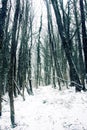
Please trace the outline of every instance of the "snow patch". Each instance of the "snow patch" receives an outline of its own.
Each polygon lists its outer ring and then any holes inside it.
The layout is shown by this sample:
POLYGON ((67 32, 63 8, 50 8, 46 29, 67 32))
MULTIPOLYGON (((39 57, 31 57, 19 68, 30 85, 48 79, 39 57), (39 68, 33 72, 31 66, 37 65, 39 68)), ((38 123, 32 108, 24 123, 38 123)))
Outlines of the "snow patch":
MULTIPOLYGON (((60 91, 57 90, 59 89, 54 89, 50 86, 46 86, 44 87, 39 87, 38 89, 34 89, 34 94, 33 96, 29 96, 25 91, 25 100, 24 102, 20 95, 18 98, 14 99, 15 105, 15 118, 17 125, 18 126, 13 129, 15 130, 87 130, 87 93, 82 92, 80 93, 75 93, 74 89, 72 88, 66 90, 60 91)), ((10 115, 9 102, 7 103, 3 101, 3 114, 1 118, 0 119, 0 130, 12 130, 10 120, 10 115)), ((8 102, 9 101, 8 97, 6 94, 5 98, 8 102)))

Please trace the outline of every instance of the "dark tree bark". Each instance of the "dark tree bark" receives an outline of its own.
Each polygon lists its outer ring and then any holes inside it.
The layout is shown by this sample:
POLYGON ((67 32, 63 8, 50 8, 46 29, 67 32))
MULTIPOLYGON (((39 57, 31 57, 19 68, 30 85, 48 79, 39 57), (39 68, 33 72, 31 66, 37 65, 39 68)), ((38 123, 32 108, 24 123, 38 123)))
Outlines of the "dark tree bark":
POLYGON ((83 0, 80 0, 79 3, 80 3, 80 7, 81 17, 82 31, 82 35, 83 47, 84 52, 85 64, 85 72, 87 76, 87 38, 86 27, 85 18, 85 14, 84 9, 83 0))
POLYGON ((77 6, 76 1, 76 0, 73 0, 74 7, 74 11, 75 19, 77 30, 76 36, 78 41, 77 40, 78 44, 78 47, 79 51, 78 49, 79 55, 79 71, 81 79, 81 82, 85 88, 84 82, 85 70, 83 58, 82 51, 82 45, 81 40, 80 36, 81 38, 80 33, 80 28, 78 19, 77 8, 76 4, 77 6))
MULTIPOLYGON (((16 3, 16 7, 15 11, 13 24, 12 33, 12 51, 13 55, 12 53, 13 57, 13 71, 14 75, 13 73, 14 78, 13 76, 14 80, 16 80, 16 57, 17 43, 17 36, 16 38, 17 34, 18 21, 20 10, 20 0, 17 0, 16 3)), ((16 88, 14 83, 14 92, 15 98, 17 96, 16 93, 16 88)))
MULTIPOLYGON (((32 56, 31 58, 32 54, 31 52, 32 52, 33 36, 32 38, 33 34, 33 31, 32 33, 33 30, 32 31, 33 24, 33 17, 32 10, 31 8, 30 10, 30 36, 31 34, 30 39, 30 46, 28 50, 29 58, 28 71, 28 77, 30 89, 30 94, 33 94, 32 83, 32 63, 31 62, 32 58, 31 60, 32 56)), ((32 9, 32 1, 31 3, 31 7, 32 9)))
POLYGON ((3 82, 2 75, 3 61, 3 50, 2 52, 3 48, 3 42, 4 44, 3 40, 4 42, 4 35, 5 23, 7 8, 7 4, 8 0, 2 0, 2 4, 1 2, 2 6, 2 8, 0 10, 0 117, 2 114, 2 108, 1 101, 3 100, 1 100, 3 89, 3 82))
POLYGON ((12 8, 11 4, 11 0, 10 1, 10 5, 7 12, 7 16, 5 26, 5 27, 4 31, 5 29, 4 34, 3 47, 2 51, 3 55, 3 64, 2 71, 2 75, 3 89, 3 94, 5 94, 7 87, 7 78, 9 67, 9 60, 10 56, 9 47, 10 43, 9 43, 11 36, 10 31, 8 31, 9 27, 10 16, 11 12, 11 6, 12 8))
POLYGON ((4 33, 5 22, 7 9, 7 4, 8 0, 2 0, 2 7, 0 11, 0 47, 1 49, 3 45, 4 33))
POLYGON ((28 91, 29 94, 32 94, 33 92, 32 88, 31 73, 31 56, 32 40, 32 24, 31 11, 30 13, 31 9, 30 11, 31 8, 29 8, 30 6, 30 4, 28 0, 25 2, 26 7, 25 5, 25 10, 22 22, 22 31, 21 42, 19 52, 18 68, 18 78, 20 89, 24 89, 24 82, 28 82, 25 80, 27 79, 26 75, 28 74, 28 79, 30 87, 30 89, 27 87, 26 87, 28 91), (28 44, 29 42, 30 39, 30 45, 28 44))
POLYGON ((3 87, 1 86, 3 86, 2 81, 2 64, 3 66, 2 60, 3 62, 2 57, 3 57, 2 54, 2 49, 0 49, 0 117, 2 114, 2 103, 1 99, 3 91, 3 87))
POLYGON ((51 73, 52 65, 52 61, 51 56, 52 58, 49 45, 49 39, 48 35, 47 35, 44 40, 45 46, 43 49, 44 49, 44 81, 46 86, 52 83, 51 80, 51 73))
POLYGON ((2 99, 1 101, 2 95, 0 91, 0 116, 2 116, 2 103, 1 105, 2 99))
POLYGON ((61 90, 60 79, 58 77, 64 78, 63 77, 60 66, 58 59, 59 61, 58 56, 56 50, 56 43, 54 35, 53 27, 51 15, 50 13, 51 13, 48 1, 46 0, 47 11, 48 23, 48 30, 49 38, 49 42, 50 50, 52 54, 53 64, 54 64, 57 76, 58 86, 59 84, 59 90, 61 90))
POLYGON ((37 89, 39 84, 40 87, 41 79, 41 61, 40 50, 41 46, 40 48, 41 43, 40 39, 41 37, 42 23, 42 16, 41 14, 40 21, 39 33, 38 37, 37 50, 37 89))
POLYGON ((51 0, 52 4, 55 14, 58 27, 59 32, 62 42, 63 47, 65 51, 66 56, 69 64, 69 66, 73 73, 72 72, 73 76, 73 81, 74 81, 80 85, 75 85, 76 87, 76 91, 81 91, 82 87, 80 86, 81 84, 79 77, 77 72, 76 67, 72 59, 71 52, 70 51, 69 44, 71 44, 71 40, 67 39, 66 36, 62 22, 61 16, 58 6, 57 0, 51 0))
POLYGON ((85 5, 86 17, 87 15, 87 1, 85 0, 84 0, 85 5))
POLYGON ((19 15, 20 7, 20 0, 17 0, 16 3, 16 7, 14 17, 14 19, 12 31, 12 35, 11 48, 11 58, 10 63, 9 76, 8 80, 9 88, 9 92, 10 106, 10 111, 11 123, 14 128, 15 126, 15 119, 14 104, 13 94, 14 90, 14 81, 13 81, 15 77, 16 69, 16 48, 17 50, 16 38, 17 24, 19 15))
MULTIPOLYGON (((19 88, 21 90, 22 87, 22 84, 23 84, 22 78, 21 78, 22 77, 20 72, 22 72, 22 67, 21 67, 22 66, 22 60, 21 57, 22 57, 22 47, 24 46, 22 45, 22 41, 19 49, 19 55, 18 55, 18 71, 17 71, 17 82, 19 83, 19 88)), ((19 29, 18 30, 20 31, 20 27, 23 24, 23 16, 24 16, 24 0, 23 0, 22 8, 20 13, 20 16, 19 16, 19 27, 18 27, 19 29)), ((19 91, 18 91, 18 94, 19 94, 19 91)), ((19 34, 19 32, 18 33, 19 34)), ((23 31, 23 30, 22 31, 23 31)), ((21 34, 22 35, 22 34, 21 34)), ((22 36, 23 37, 23 36, 22 36)))
POLYGON ((32 79, 31 75, 31 71, 32 73, 31 68, 32 70, 31 65, 31 49, 29 49, 29 64, 28 73, 28 77, 30 89, 30 94, 33 94, 32 84, 32 80, 31 77, 32 79))

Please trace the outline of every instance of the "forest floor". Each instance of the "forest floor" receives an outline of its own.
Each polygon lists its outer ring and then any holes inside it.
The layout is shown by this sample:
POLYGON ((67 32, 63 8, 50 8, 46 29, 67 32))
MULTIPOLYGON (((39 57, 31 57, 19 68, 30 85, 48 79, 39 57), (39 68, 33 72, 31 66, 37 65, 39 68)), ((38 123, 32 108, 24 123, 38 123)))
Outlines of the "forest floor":
POLYGON ((15 120, 17 124, 17 126, 13 129, 11 126, 10 120, 9 99, 7 95, 4 97, 2 97, 8 101, 8 102, 4 102, 3 100, 3 114, 1 118, 0 119, 0 130, 87 130, 87 92, 75 93, 75 92, 74 88, 67 89, 60 91, 58 89, 54 89, 50 86, 46 86, 44 87, 39 87, 38 89, 34 89, 34 94, 33 96, 29 96, 25 91, 25 102, 20 95, 19 97, 14 99, 15 105, 15 120))

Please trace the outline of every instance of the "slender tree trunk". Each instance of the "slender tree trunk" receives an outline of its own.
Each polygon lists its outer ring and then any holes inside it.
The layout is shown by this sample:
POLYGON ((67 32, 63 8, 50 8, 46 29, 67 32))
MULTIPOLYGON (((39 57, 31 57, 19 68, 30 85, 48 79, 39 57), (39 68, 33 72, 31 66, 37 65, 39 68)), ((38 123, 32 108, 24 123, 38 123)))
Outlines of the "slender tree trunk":
POLYGON ((78 1, 80 2, 80 8, 81 16, 82 30, 82 34, 83 48, 84 52, 85 64, 85 71, 87 76, 87 38, 86 29, 85 16, 83 2, 83 0, 78 1))
POLYGON ((87 1, 85 0, 84 0, 85 4, 86 15, 87 17, 87 1))
POLYGON ((2 64, 3 66, 2 60, 3 62, 2 56, 3 58, 2 53, 2 49, 0 49, 0 117, 2 114, 2 99, 1 101, 3 91, 2 82, 2 64))
POLYGON ((31 68, 32 70, 31 65, 31 49, 29 49, 29 68, 28 73, 28 77, 30 88, 30 94, 33 94, 32 84, 31 73, 31 68))
POLYGON ((2 0, 1 5, 2 3, 2 8, 0 10, 0 117, 2 114, 2 103, 1 105, 2 100, 1 100, 3 89, 3 84, 2 80, 3 82, 2 76, 3 78, 2 74, 3 62, 2 63, 3 59, 3 51, 2 51, 3 49, 3 45, 4 41, 3 43, 4 39, 4 28, 5 30, 4 26, 5 28, 5 23, 7 8, 7 4, 8 0, 2 0))
MULTIPOLYGON (((14 19, 12 31, 12 47, 13 51, 12 49, 13 53, 12 51, 13 55, 13 63, 14 61, 13 67, 14 65, 13 72, 14 70, 13 74, 14 72, 14 77, 13 77, 15 81, 16 79, 16 57, 17 43, 17 38, 16 37, 17 33, 17 29, 18 21, 20 10, 20 0, 17 0, 16 3, 16 7, 14 17, 14 19)), ((16 88, 14 83, 14 92, 15 98, 17 96, 16 92, 16 88)))
POLYGON ((16 7, 14 17, 14 19, 12 31, 12 35, 11 50, 11 58, 10 63, 9 76, 8 80, 9 86, 9 92, 10 106, 10 111, 11 123, 14 128, 15 126, 15 118, 14 103, 13 95, 14 89, 14 82, 13 82, 16 71, 15 73, 16 69, 15 70, 16 65, 16 51, 17 47, 16 42, 16 37, 17 25, 18 19, 20 8, 20 0, 16 0, 16 7))
POLYGON ((1 98, 2 95, 0 91, 0 116, 2 116, 2 109, 1 98))
POLYGON ((84 87, 84 80, 85 70, 83 58, 82 52, 82 48, 80 35, 80 31, 78 19, 77 10, 76 4, 76 0, 73 0, 74 2, 73 1, 74 5, 74 9, 75 19, 77 30, 78 46, 79 52, 79 69, 81 80, 81 81, 84 87))
MULTIPOLYGON (((55 14, 58 27, 59 32, 62 42, 62 44, 64 48, 67 59, 69 64, 70 70, 72 69, 73 74, 72 72, 73 77, 73 81, 74 81, 79 84, 81 84, 80 81, 77 71, 76 67, 72 59, 71 53, 69 48, 72 43, 71 44, 71 40, 67 39, 66 36, 63 25, 62 26, 62 21, 60 12, 58 6, 57 0, 51 0, 52 4, 55 14)), ((76 91, 81 91, 82 87, 79 85, 75 85, 76 87, 76 91)))
MULTIPOLYGON (((29 54, 29 62, 28 73, 28 77, 30 88, 30 94, 33 94, 32 83, 32 69, 31 60, 32 56, 31 58, 32 54, 31 56, 32 53, 31 53, 33 41, 33 36, 32 38, 33 32, 32 33, 33 21, 32 17, 33 18, 32 10, 31 8, 30 11, 30 35, 31 33, 30 41, 31 39, 30 43, 30 47, 28 52, 29 54)), ((32 9, 32 1, 31 3, 31 7, 32 9)))
POLYGON ((53 61, 54 63, 57 76, 58 83, 59 87, 59 90, 61 90, 60 79, 58 77, 64 78, 63 77, 60 66, 58 59, 59 60, 57 55, 56 48, 56 43, 54 35, 53 28, 52 20, 50 12, 51 12, 50 7, 50 6, 47 0, 46 1, 47 10, 48 24, 48 28, 49 38, 49 42, 50 46, 49 44, 52 55, 53 61))
POLYGON ((37 88, 39 84, 40 87, 41 79, 41 62, 40 51, 40 47, 41 41, 40 40, 42 27, 42 16, 41 14, 40 21, 39 34, 38 39, 37 52, 37 88))
POLYGON ((10 67, 8 81, 9 89, 8 94, 9 92, 10 105, 10 115, 12 127, 16 126, 15 125, 15 118, 14 105, 13 92, 13 59, 12 50, 11 53, 11 58, 10 67))
POLYGON ((4 32, 5 22, 7 9, 7 4, 8 0, 2 0, 2 7, 0 11, 0 50, 3 46, 4 32))
POLYGON ((13 94, 13 90, 12 85, 10 89, 9 88, 9 92, 10 104, 10 115, 12 127, 15 127, 15 117, 14 104, 13 94))
POLYGON ((53 63, 52 68, 53 74, 52 72, 53 82, 53 87, 56 88, 56 84, 55 77, 55 67, 53 62, 52 65, 53 63))
POLYGON ((2 71, 2 75, 3 89, 3 94, 5 94, 6 90, 7 82, 7 78, 9 67, 9 60, 6 59, 9 59, 10 54, 9 51, 9 44, 10 38, 10 34, 8 30, 9 29, 9 25, 11 10, 11 0, 10 1, 10 6, 7 13, 6 24, 5 22, 4 34, 3 47, 2 51, 3 57, 2 58, 3 64, 2 71))

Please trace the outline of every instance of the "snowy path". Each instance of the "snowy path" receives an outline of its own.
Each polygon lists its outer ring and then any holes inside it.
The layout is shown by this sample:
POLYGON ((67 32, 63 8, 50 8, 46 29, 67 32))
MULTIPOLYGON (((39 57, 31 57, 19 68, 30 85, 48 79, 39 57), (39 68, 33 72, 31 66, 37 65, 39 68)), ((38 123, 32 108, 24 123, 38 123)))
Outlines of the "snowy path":
MULTIPOLYGON (((15 111, 17 127, 13 129, 15 130, 87 130, 87 91, 85 94, 84 92, 80 93, 75 93, 73 89, 65 90, 64 90, 60 92, 56 89, 51 88, 51 86, 47 86, 49 87, 40 87, 38 90, 34 89, 34 96, 30 96, 27 94, 26 93, 25 97, 26 100, 24 102, 20 96, 19 97, 15 99, 15 111)), ((0 130, 12 130, 10 123, 9 112, 9 104, 4 102, 3 103, 3 115, 1 119, 0 117, 0 130)))

